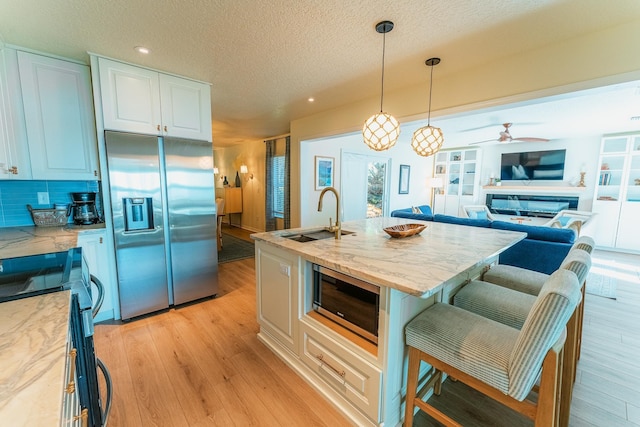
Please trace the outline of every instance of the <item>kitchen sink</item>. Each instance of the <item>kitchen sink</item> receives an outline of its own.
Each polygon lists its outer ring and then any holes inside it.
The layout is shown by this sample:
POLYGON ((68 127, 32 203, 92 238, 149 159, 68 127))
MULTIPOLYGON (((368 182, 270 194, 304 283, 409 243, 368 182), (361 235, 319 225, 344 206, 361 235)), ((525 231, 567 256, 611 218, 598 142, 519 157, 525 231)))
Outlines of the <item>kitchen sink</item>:
MULTIPOLYGON (((308 242, 331 238, 335 238, 335 232, 329 230, 325 228, 324 229, 314 230, 310 230, 303 233, 287 235, 283 235, 282 237, 303 243, 308 242)), ((341 235, 346 235, 353 234, 354 232, 343 230, 341 230, 341 235)))

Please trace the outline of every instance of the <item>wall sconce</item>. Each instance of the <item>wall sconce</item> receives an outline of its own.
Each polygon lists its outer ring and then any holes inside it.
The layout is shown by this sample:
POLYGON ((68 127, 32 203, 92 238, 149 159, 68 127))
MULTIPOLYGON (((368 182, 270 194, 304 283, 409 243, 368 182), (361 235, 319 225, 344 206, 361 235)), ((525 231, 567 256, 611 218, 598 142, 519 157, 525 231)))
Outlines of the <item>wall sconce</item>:
MULTIPOLYGON (((242 173, 245 177, 248 172, 248 167, 244 164, 240 166, 240 173, 242 173)), ((253 175, 252 172, 249 176, 249 179, 253 179, 253 175)))
POLYGON ((214 176, 219 175, 220 175, 220 180, 224 180, 224 178, 220 173, 219 168, 214 166, 213 169, 214 176))

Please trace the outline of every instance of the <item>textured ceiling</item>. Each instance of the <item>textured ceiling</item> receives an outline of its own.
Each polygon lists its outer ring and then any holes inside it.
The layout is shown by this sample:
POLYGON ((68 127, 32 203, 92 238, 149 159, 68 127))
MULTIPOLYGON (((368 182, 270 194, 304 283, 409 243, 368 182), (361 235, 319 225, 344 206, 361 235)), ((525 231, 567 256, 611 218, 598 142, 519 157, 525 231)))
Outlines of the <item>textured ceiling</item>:
POLYGON ((634 20, 640 16, 640 0, 531 0, 525 1, 503 0, 321 0, 120 0, 98 1, 76 0, 0 0, 0 35, 3 42, 88 62, 88 51, 212 83, 213 138, 216 145, 229 145, 286 133, 291 120, 367 98, 379 90, 382 38, 374 29, 375 23, 385 19, 393 20, 397 26, 386 37, 387 45, 385 91, 425 81, 424 59, 433 56, 446 56, 437 72, 442 76, 520 52, 634 20), (132 49, 139 45, 151 48, 152 55, 141 56, 132 49), (307 97, 316 97, 313 104, 307 102, 307 97))

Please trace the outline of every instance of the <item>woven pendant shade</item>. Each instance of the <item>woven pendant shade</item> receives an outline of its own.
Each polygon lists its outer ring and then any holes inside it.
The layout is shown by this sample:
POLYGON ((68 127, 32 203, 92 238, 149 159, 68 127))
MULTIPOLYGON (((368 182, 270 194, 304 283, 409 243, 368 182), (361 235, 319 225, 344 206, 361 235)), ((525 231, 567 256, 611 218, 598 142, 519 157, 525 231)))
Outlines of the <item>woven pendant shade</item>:
POLYGON ((411 146, 418 155, 426 157, 434 154, 439 151, 442 146, 444 141, 444 137, 441 129, 430 125, 431 102, 433 74, 433 67, 440 63, 440 58, 430 58, 425 61, 425 65, 429 66, 431 71, 429 97, 428 116, 427 125, 416 130, 413 134, 411 142, 411 146))
POLYGON ((389 114, 384 112, 380 112, 372 116, 365 121, 363 128, 363 138, 368 147, 377 151, 384 151, 394 146, 399 136, 400 130, 399 123, 394 117, 389 114))
POLYGON ((444 140, 443 134, 440 128, 434 127, 429 125, 418 129, 414 132, 411 142, 411 145, 413 149, 418 155, 426 157, 430 156, 439 151, 443 144, 444 140))
POLYGON ((399 122, 391 115, 383 111, 384 83, 384 66, 386 33, 390 32, 394 26, 393 22, 389 21, 381 21, 376 26, 376 31, 383 35, 382 73, 381 78, 381 89, 380 112, 373 115, 365 121, 362 132, 365 144, 371 149, 378 151, 383 151, 389 149, 395 145, 400 133, 400 129, 399 122))

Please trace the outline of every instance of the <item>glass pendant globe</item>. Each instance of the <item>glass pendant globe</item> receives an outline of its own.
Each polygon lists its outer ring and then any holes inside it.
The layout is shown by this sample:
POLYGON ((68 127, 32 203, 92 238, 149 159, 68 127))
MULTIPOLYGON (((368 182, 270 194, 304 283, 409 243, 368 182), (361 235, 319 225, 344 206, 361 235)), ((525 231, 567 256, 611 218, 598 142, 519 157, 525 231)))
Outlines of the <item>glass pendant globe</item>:
POLYGON ((400 133, 400 127, 399 123, 394 117, 389 114, 384 112, 380 112, 372 116, 365 121, 363 128, 363 138, 368 147, 377 151, 383 151, 393 147, 396 143, 400 133))
POLYGON ((443 144, 444 140, 443 134, 440 128, 434 127, 429 125, 418 129, 412 135, 411 146, 418 155, 426 157, 434 154, 439 151, 443 144))

